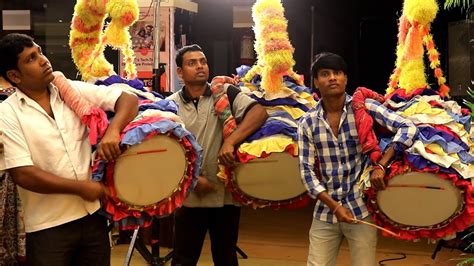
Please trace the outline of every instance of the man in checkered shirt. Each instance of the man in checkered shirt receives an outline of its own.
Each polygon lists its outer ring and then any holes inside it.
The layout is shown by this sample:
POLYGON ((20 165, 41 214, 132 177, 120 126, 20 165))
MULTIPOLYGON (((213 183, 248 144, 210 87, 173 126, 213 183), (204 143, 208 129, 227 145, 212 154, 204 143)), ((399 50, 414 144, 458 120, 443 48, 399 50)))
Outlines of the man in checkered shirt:
MULTIPOLYGON (((366 266, 375 265, 375 258, 377 237, 376 230, 369 226, 357 222, 357 220, 369 221, 370 217, 357 182, 360 175, 368 164, 369 159, 362 152, 356 127, 354 113, 352 106, 352 97, 346 94, 347 74, 347 66, 344 60, 338 55, 330 53, 317 54, 312 66, 313 81, 315 86, 320 91, 321 99, 318 104, 303 117, 298 128, 298 141, 301 177, 310 195, 317 199, 311 228, 309 233, 310 243, 307 265, 335 265, 339 247, 344 236, 348 240, 352 264, 366 266), (319 169, 318 176, 315 169, 319 169)), ((385 189, 384 177, 385 169, 396 152, 400 152, 412 145, 414 139, 418 133, 417 129, 412 122, 396 114, 375 100, 366 99, 365 104, 366 109, 376 122, 396 134, 391 145, 385 152, 370 175, 371 185, 377 190, 385 189)))

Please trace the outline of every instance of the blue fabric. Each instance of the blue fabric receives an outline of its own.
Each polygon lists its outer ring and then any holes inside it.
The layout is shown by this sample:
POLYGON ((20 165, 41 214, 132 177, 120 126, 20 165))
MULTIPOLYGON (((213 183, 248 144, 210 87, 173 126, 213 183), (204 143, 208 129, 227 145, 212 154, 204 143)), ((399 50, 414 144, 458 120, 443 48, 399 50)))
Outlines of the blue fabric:
POLYGON ((113 75, 108 78, 104 80, 98 80, 94 83, 97 85, 104 85, 109 86, 113 84, 120 83, 124 83, 134 88, 143 92, 147 92, 151 93, 156 97, 163 99, 164 97, 160 94, 156 92, 152 91, 149 91, 144 88, 144 84, 141 80, 137 78, 132 80, 123 79, 123 78, 117 75, 113 75))
POLYGON ((297 128, 293 127, 282 121, 278 120, 267 120, 262 126, 262 127, 249 136, 247 137, 246 141, 250 142, 251 141, 259 139, 263 137, 270 136, 278 134, 283 134, 292 137, 293 140, 297 140, 297 128))
POLYGON ((177 114, 178 110, 178 108, 177 104, 173 101, 172 101, 164 99, 151 103, 148 103, 140 104, 139 109, 139 111, 143 111, 149 109, 153 109, 157 110, 173 112, 175 114, 177 114))
POLYGON ((252 99, 254 99, 260 104, 264 106, 270 106, 285 105, 295 107, 300 109, 306 112, 310 109, 309 108, 295 100, 290 98, 280 98, 272 100, 267 100, 263 98, 257 97, 256 95, 253 94, 249 95, 252 99))

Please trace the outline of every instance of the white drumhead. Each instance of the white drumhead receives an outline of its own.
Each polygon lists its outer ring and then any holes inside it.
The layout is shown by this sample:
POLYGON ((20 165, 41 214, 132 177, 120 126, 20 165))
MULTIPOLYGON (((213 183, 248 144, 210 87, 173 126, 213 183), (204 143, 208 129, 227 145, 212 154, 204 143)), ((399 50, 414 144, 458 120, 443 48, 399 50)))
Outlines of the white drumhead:
POLYGON ((450 182, 432 173, 411 172, 402 175, 398 175, 389 180, 387 188, 383 191, 377 192, 377 200, 380 210, 390 219, 394 222, 405 225, 424 227, 439 224, 448 219, 461 208, 462 200, 462 195, 459 189, 450 182))
POLYGON ((117 193, 117 197, 124 202, 136 206, 145 206, 154 204, 170 196, 173 190, 177 189, 181 178, 185 175, 186 167, 185 151, 181 144, 176 140, 170 137, 163 135, 157 135, 137 145, 129 147, 118 159, 115 166, 114 179, 115 186, 117 193))
POLYGON ((284 153, 273 153, 269 156, 265 158, 257 158, 245 163, 239 164, 234 171, 234 178, 239 189, 247 195, 259 199, 272 201, 285 200, 291 199, 297 197, 306 192, 305 188, 301 181, 298 161, 298 157, 293 157, 290 153, 282 152, 284 153))

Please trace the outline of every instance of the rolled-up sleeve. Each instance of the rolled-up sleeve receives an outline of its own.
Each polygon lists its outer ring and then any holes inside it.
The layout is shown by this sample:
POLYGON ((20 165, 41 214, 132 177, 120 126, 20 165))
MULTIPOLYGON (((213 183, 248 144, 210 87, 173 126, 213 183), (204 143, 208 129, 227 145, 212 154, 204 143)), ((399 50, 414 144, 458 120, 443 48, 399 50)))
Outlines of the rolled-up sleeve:
POLYGON ((2 157, 3 163, 0 163, 0 170, 3 170, 17 167, 33 165, 32 157, 19 122, 16 118, 16 115, 9 104, 5 103, 0 103, 0 128, 3 133, 1 137, 4 146, 2 157))
POLYGON ((321 183, 317 177, 315 172, 316 152, 313 139, 312 126, 312 120, 310 116, 305 116, 299 124, 297 132, 298 134, 298 141, 299 161, 300 173, 302 181, 309 193, 311 197, 315 198, 322 192, 326 191, 326 188, 321 183))
POLYGON ((79 81, 70 81, 74 88, 76 88, 78 91, 89 103, 106 111, 114 111, 115 104, 116 102, 123 92, 122 90, 113 86, 96 85, 79 81))

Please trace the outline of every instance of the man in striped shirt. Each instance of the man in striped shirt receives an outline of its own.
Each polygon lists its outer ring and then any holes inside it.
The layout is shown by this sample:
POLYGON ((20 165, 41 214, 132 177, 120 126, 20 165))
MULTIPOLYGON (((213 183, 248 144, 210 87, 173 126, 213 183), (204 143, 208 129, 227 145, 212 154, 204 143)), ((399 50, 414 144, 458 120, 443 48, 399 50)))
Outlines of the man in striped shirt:
MULTIPOLYGON (((298 128, 298 141, 301 177, 310 195, 317 199, 312 225, 309 233, 310 243, 308 265, 335 265, 339 247, 343 237, 347 238, 353 265, 375 265, 375 256, 377 236, 375 229, 363 224, 358 224, 356 220, 371 220, 357 182, 360 175, 367 165, 369 160, 367 156, 363 154, 356 127, 354 112, 352 108, 352 97, 346 93, 347 75, 347 66, 344 60, 338 55, 330 53, 323 53, 316 56, 312 66, 313 81, 315 86, 320 91, 321 99, 318 104, 303 117, 298 128)), ((393 140, 393 145, 387 148, 381 159, 371 173, 370 179, 373 187, 378 190, 385 189, 384 177, 385 169, 395 154, 412 145, 413 139, 418 133, 414 123, 396 114, 375 100, 367 99, 365 105, 367 111, 374 119, 378 123, 396 134, 393 140)))

